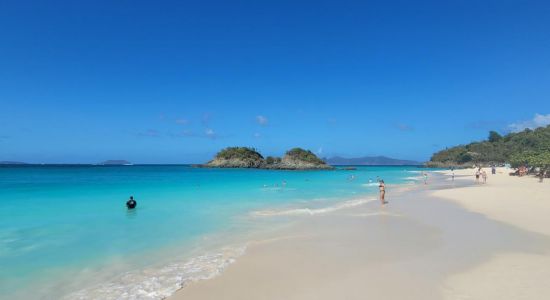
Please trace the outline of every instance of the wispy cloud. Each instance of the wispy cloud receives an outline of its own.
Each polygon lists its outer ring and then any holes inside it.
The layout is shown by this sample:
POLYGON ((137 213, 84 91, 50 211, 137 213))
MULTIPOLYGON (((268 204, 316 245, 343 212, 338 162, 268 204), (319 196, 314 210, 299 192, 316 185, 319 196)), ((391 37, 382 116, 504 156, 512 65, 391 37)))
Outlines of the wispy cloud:
POLYGON ((256 138, 261 138, 261 134, 257 132, 256 133, 255 132, 253 136, 256 138))
POLYGON ((141 132, 138 133, 138 136, 147 137, 160 137, 161 135, 159 131, 154 129, 148 129, 148 130, 141 132))
POLYGON ((183 137, 198 137, 198 136, 194 131, 187 129, 174 133, 170 133, 169 136, 174 138, 183 137))
POLYGON ((545 115, 539 114, 538 113, 530 120, 522 121, 514 123, 508 125, 508 129, 509 129, 513 132, 518 132, 522 131, 526 129, 533 129, 550 125, 550 114, 545 115))
POLYGON ((187 119, 181 118, 177 119, 174 121, 178 124, 183 125, 187 125, 191 122, 187 119))
POLYGON ((260 115, 256 116, 256 121, 259 125, 263 126, 267 126, 269 122, 268 118, 264 116, 260 115))
POLYGON ((214 130, 210 128, 207 128, 204 133, 205 133, 205 136, 211 139, 215 139, 219 137, 218 136, 214 130))
POLYGON ((317 154, 320 155, 322 155, 323 151, 323 147, 319 147, 318 151, 317 149, 317 154))
POLYGON ((480 130, 486 131, 491 130, 503 131, 502 129, 507 126, 507 123, 502 121, 492 120, 480 120, 478 121, 472 122, 465 125, 466 130, 467 129, 480 130))
POLYGON ((214 130, 210 128, 206 128, 204 131, 200 132, 195 131, 188 129, 181 131, 179 131, 174 133, 170 133, 167 135, 173 138, 202 138, 211 139, 213 140, 227 137, 228 136, 223 136, 219 134, 214 130))
POLYGON ((406 124, 400 123, 399 123, 395 125, 396 128, 401 131, 405 131, 407 132, 414 131, 414 128, 411 126, 406 124))
POLYGON ((202 118, 201 120, 201 124, 205 127, 209 127, 210 122, 212 117, 210 113, 204 113, 202 118))

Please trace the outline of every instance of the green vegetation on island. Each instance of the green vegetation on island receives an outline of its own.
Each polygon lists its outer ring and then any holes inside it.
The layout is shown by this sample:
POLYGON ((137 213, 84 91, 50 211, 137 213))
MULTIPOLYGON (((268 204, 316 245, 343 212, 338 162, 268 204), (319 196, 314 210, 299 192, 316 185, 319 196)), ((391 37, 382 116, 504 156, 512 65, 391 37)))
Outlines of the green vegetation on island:
POLYGON ((475 142, 465 145, 461 145, 443 150, 434 154, 426 165, 432 167, 465 166, 509 163, 514 167, 524 165, 546 169, 550 169, 550 126, 545 127, 540 127, 533 130, 527 129, 521 132, 507 134, 503 136, 494 131, 490 132, 487 140, 479 142, 475 142))
POLYGON ((218 153, 213 160, 206 164, 206 166, 213 167, 238 168, 258 168, 264 163, 264 159, 262 155, 253 148, 245 147, 228 147, 218 152, 218 153))
POLYGON ((269 169, 292 170, 311 170, 322 169, 327 170, 334 168, 328 165, 322 160, 316 156, 313 152, 299 148, 294 148, 288 151, 282 158, 269 156, 265 159, 256 149, 247 147, 229 147, 220 151, 211 161, 204 165, 205 167, 224 168, 252 168, 269 169))
POLYGON ((297 161, 301 162, 305 162, 318 165, 325 165, 326 163, 315 155, 315 154, 308 150, 306 150, 299 148, 294 148, 286 152, 285 157, 286 158, 297 161))

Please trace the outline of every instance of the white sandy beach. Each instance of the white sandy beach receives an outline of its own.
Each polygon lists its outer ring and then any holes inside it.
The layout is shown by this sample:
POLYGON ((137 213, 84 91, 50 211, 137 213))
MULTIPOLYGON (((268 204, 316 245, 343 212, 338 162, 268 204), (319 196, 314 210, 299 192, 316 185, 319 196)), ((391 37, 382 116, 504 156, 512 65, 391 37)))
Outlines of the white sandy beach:
MULTIPOLYGON (((431 180, 427 186, 420 185, 410 191, 395 193, 388 187, 389 205, 382 208, 375 202, 326 214, 296 217, 296 224, 265 239, 251 242, 245 255, 214 279, 196 282, 177 292, 170 299, 419 299, 547 299, 550 295, 550 189, 550 180, 541 184, 533 177, 510 177, 504 169, 499 169, 497 175, 490 175, 486 185, 464 186, 474 181, 474 170, 456 170, 457 180, 431 180)), ((442 172, 431 177, 448 176, 449 172, 442 172)))

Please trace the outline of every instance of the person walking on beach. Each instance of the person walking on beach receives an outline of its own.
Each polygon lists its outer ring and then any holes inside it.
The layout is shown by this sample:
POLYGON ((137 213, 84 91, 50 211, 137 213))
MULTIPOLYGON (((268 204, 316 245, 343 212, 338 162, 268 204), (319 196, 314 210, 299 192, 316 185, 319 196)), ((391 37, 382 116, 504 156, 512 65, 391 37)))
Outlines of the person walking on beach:
POLYGON ((482 170, 482 173, 483 183, 486 184, 487 178, 487 174, 485 170, 482 170))
POLYGON ((385 185, 384 180, 380 180, 379 183, 380 198, 381 206, 389 202, 385 201, 385 185))
POLYGON ((479 178, 480 180, 480 176, 481 174, 479 169, 478 169, 475 174, 476 179, 476 183, 480 183, 479 178))
POLYGON ((423 172, 424 182, 425 186, 426 185, 428 180, 428 176, 427 172, 423 172))
POLYGON ((453 182, 455 178, 455 174, 453 169, 452 173, 451 177, 452 175, 452 180, 453 182))

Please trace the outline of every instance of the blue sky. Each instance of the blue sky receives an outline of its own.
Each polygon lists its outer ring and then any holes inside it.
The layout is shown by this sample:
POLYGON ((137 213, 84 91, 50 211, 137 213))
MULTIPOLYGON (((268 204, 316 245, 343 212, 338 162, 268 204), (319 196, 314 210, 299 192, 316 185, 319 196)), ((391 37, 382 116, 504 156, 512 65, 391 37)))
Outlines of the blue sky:
POLYGON ((434 151, 448 146, 485 138, 489 130, 505 131, 550 124, 550 1, 495 1, 100 1, 1 1, 0 9, 0 160, 18 160, 30 162, 96 162, 108 159, 125 159, 138 163, 192 163, 205 161, 222 147, 238 145, 257 147, 264 155, 280 155, 288 148, 300 146, 327 156, 385 155, 426 161, 434 151))

